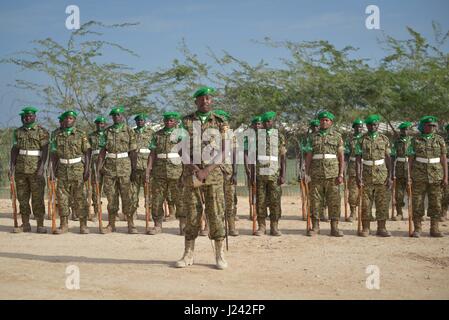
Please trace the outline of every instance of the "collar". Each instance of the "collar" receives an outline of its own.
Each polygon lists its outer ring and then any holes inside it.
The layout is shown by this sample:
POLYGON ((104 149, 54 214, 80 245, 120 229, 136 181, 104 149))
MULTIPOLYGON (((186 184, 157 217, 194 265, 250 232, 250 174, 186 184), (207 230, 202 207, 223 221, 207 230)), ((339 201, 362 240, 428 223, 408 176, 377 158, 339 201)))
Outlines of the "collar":
POLYGON ((195 114, 202 122, 204 122, 209 119, 210 116, 212 112, 211 111, 207 112, 203 113, 205 112, 196 111, 195 114))
POLYGON ((145 127, 136 127, 135 131, 136 129, 136 132, 141 133, 143 133, 145 129, 145 127))
POLYGON ((163 129, 164 133, 169 134, 170 134, 174 131, 175 127, 171 128, 164 127, 163 129))
POLYGON ((368 136, 374 139, 378 137, 379 135, 380 134, 376 131, 377 132, 368 132, 368 136))
POLYGON ((114 124, 113 123, 112 128, 116 130, 120 130, 124 128, 125 124, 123 122, 121 123, 114 124))
POLYGON ((421 137, 428 140, 429 139, 433 138, 434 134, 432 133, 427 134, 421 133, 420 136, 421 137))
POLYGON ((69 127, 71 128, 64 128, 62 129, 63 133, 66 133, 64 134, 68 135, 72 134, 75 128, 73 127, 69 127))
POLYGON ((34 122, 30 124, 24 124, 23 127, 29 130, 34 129, 36 126, 37 125, 36 122, 34 122))
POLYGON ((320 136, 325 136, 329 133, 329 129, 320 129, 318 132, 320 136))

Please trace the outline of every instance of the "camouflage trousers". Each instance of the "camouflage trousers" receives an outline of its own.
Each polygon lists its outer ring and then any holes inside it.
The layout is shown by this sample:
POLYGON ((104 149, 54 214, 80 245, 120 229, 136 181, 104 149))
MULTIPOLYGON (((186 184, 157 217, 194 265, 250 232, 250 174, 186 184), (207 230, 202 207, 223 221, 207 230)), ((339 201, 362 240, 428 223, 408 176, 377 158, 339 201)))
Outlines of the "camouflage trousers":
POLYGON ((403 215, 403 214, 402 210, 405 205, 405 195, 407 192, 407 179, 405 178, 396 178, 395 198, 396 204, 396 214, 399 215, 403 215))
POLYGON ((34 174, 22 174, 16 173, 15 177, 16 191, 17 197, 19 204, 20 215, 31 216, 30 198, 31 200, 32 212, 36 218, 44 217, 45 213, 45 177, 39 177, 34 174))
MULTIPOLYGON (((95 217, 96 216, 98 216, 99 211, 98 202, 98 198, 96 190, 96 180, 94 175, 91 171, 91 189, 92 203, 94 210, 95 217)), ((102 177, 99 183, 99 193, 101 197, 103 185, 103 177, 102 177)))
POLYGON ((140 189, 144 189, 146 172, 145 170, 136 170, 136 179, 134 183, 133 181, 133 190, 132 194, 133 200, 135 203, 136 210, 140 207, 139 203, 140 195, 140 189))
POLYGON ((236 215, 237 209, 236 205, 237 203, 236 198, 237 200, 236 193, 236 186, 232 184, 231 183, 228 177, 225 177, 224 184, 225 207, 225 211, 226 217, 235 217, 236 215))
POLYGON ((58 208, 60 217, 68 217, 70 214, 70 208, 72 209, 73 213, 77 216, 81 218, 87 218, 88 212, 87 191, 82 176, 79 180, 70 180, 58 179, 57 184, 57 196, 58 208))
POLYGON ((449 208, 449 186, 443 189, 442 207, 442 211, 441 216, 446 216, 449 208))
POLYGON ((349 176, 347 185, 348 187, 348 201, 349 205, 351 208, 351 213, 352 211, 357 209, 355 208, 359 206, 359 191, 356 180, 356 176, 349 176))
POLYGON ((313 179, 310 183, 310 200, 311 216, 316 219, 321 219, 320 215, 323 211, 323 204, 326 203, 328 207, 329 219, 334 220, 338 220, 341 215, 341 197, 340 186, 335 184, 335 178, 333 178, 320 180, 313 179))
POLYGON ((151 200, 152 216, 155 222, 162 222, 164 215, 164 210, 163 206, 164 202, 168 197, 168 194, 171 193, 175 202, 174 203, 176 207, 176 218, 183 217, 187 217, 182 207, 182 202, 185 200, 183 194, 183 188, 178 188, 178 179, 168 179, 156 177, 152 179, 151 188, 151 200))
POLYGON ((422 218, 425 213, 425 198, 427 194, 428 199, 428 203, 427 216, 434 218, 439 218, 441 214, 442 187, 440 182, 435 183, 417 182, 413 182, 412 189, 413 218, 422 218))
POLYGON ((107 207, 109 215, 116 216, 119 210, 119 196, 121 196, 122 204, 122 211, 125 216, 134 216, 136 212, 137 208, 137 204, 135 200, 134 190, 134 186, 130 179, 128 176, 122 177, 111 176, 105 175, 103 182, 104 193, 105 193, 108 201, 108 205, 107 207))
MULTIPOLYGON (((183 189, 177 188, 169 188, 167 191, 166 197, 165 199, 167 202, 169 210, 169 214, 172 215, 174 214, 176 218, 183 217, 186 215, 181 208, 181 207, 183 200, 182 195, 183 189), (177 197, 181 197, 178 200, 177 197)), ((177 179, 174 180, 178 181, 177 179)))
POLYGON ((370 220, 372 216, 372 210, 373 204, 375 204, 376 210, 376 220, 384 220, 388 219, 389 213, 389 205, 391 197, 391 193, 387 186, 383 184, 365 184, 363 187, 362 210, 362 220, 370 220))
POLYGON ((264 179, 264 177, 258 176, 256 182, 256 197, 257 219, 264 219, 268 216, 267 211, 268 207, 270 211, 270 221, 278 221, 281 217, 282 213, 281 204, 282 189, 278 184, 276 179, 272 180, 264 179))
POLYGON ((198 188, 189 187, 185 187, 184 190, 185 207, 187 212, 187 218, 185 230, 185 240, 193 240, 197 237, 201 227, 202 211, 203 211, 201 197, 201 193, 204 193, 205 207, 205 214, 207 222, 209 226, 209 238, 213 240, 223 240, 225 236, 224 219, 224 205, 223 182, 216 184, 205 185, 198 188))

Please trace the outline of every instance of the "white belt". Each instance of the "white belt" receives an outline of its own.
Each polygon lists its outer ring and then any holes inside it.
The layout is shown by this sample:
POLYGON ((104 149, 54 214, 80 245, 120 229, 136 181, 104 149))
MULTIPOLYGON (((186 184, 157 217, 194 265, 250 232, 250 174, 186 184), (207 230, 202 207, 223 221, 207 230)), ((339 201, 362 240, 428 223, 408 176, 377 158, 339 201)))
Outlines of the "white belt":
POLYGON ((160 153, 162 154, 157 154, 157 158, 162 159, 178 158, 179 156, 179 154, 177 153, 170 153, 164 154, 166 153, 160 153))
POLYGON ((416 161, 422 163, 431 164, 440 163, 440 158, 424 158, 418 157, 417 156, 416 161))
POLYGON ((399 158, 395 159, 399 162, 408 162, 408 158, 397 157, 399 158))
POLYGON ((278 161, 278 157, 276 156, 268 156, 258 155, 257 159, 260 161, 278 161))
POLYGON ((375 166, 380 165, 381 165, 385 163, 385 159, 380 159, 382 160, 377 160, 373 161, 369 160, 363 160, 363 164, 366 165, 370 166, 377 165, 375 166))
POLYGON ((126 158, 128 157, 128 153, 126 152, 122 153, 116 153, 118 154, 112 153, 107 153, 106 157, 108 158, 112 158, 117 159, 126 158))
POLYGON ((37 150, 19 150, 19 154, 21 155, 30 156, 41 156, 41 151, 37 150))
POLYGON ((150 154, 151 152, 151 150, 147 148, 141 148, 143 149, 139 149, 139 153, 144 154, 150 154))
POLYGON ((350 157, 350 161, 356 162, 354 161, 356 161, 356 157, 350 157))
POLYGON ((80 156, 79 158, 67 159, 60 159, 60 163, 65 164, 74 164, 79 163, 83 160, 82 159, 80 156))
POLYGON ((336 159, 337 157, 337 155, 333 154, 314 154, 313 157, 313 159, 336 159))
POLYGON ((93 152, 92 150, 92 155, 98 155, 100 152, 100 150, 94 150, 93 152))

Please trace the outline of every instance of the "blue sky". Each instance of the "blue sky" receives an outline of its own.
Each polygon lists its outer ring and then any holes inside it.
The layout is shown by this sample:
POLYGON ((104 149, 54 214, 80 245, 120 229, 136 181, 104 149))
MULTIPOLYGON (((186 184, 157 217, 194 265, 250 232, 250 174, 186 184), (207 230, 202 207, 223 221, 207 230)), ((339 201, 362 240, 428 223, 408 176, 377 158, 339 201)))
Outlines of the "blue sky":
MULTIPOLYGON (((107 60, 124 63, 138 69, 152 70, 169 66, 172 60, 179 57, 177 48, 184 37, 189 47, 202 58, 207 59, 208 46, 217 53, 224 50, 253 64, 263 59, 275 66, 279 66, 279 59, 286 54, 282 50, 269 48, 256 44, 251 40, 261 40, 267 36, 275 40, 328 40, 340 48, 349 45, 359 48, 358 55, 377 62, 384 54, 378 41, 384 33, 399 38, 407 37, 405 27, 410 26, 427 36, 432 36, 432 20, 438 21, 444 30, 449 30, 449 0, 428 0, 388 1, 342 0, 338 1, 310 0, 264 0, 216 1, 212 0, 162 1, 83 1, 79 0, 65 1, 48 0, 32 1, 8 1, 0 0, 0 57, 6 57, 20 50, 30 49, 32 40, 50 37, 57 41, 65 42, 71 32, 65 28, 66 13, 65 8, 69 5, 77 5, 80 9, 81 23, 94 20, 106 23, 140 22, 139 26, 118 30, 106 30, 106 38, 136 51, 140 56, 134 57, 111 50, 106 56, 107 60), (372 3, 380 8, 381 30, 369 30, 365 28, 365 8, 372 3)), ((33 79, 36 75, 19 73, 16 67, 0 64, 0 105, 3 115, 0 119, 0 126, 19 124, 17 113, 23 104, 35 102, 35 97, 7 86, 17 78, 33 79)))

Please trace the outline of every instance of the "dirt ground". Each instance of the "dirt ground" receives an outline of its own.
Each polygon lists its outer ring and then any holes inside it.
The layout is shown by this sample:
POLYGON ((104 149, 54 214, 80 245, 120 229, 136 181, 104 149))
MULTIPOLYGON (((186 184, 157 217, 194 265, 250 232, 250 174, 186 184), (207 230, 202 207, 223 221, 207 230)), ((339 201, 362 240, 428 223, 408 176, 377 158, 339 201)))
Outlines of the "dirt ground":
MULTIPOLYGON (((229 251, 225 254, 230 267, 224 271, 216 270, 211 242, 204 236, 196 240, 195 265, 186 269, 174 269, 174 262, 182 256, 185 239, 178 235, 178 221, 164 222, 164 234, 153 236, 143 234, 145 223, 141 207, 137 224, 140 235, 127 235, 126 222, 118 222, 118 233, 107 235, 98 234, 97 224, 89 222, 91 235, 79 235, 78 222, 70 221, 70 233, 58 236, 49 234, 43 235, 34 233, 36 221, 32 221, 33 233, 12 234, 11 202, 6 199, 0 201, 0 299, 356 299, 449 299, 449 223, 443 223, 441 228, 447 236, 439 239, 429 238, 429 220, 424 223, 424 235, 419 240, 407 237, 408 221, 386 223, 393 234, 393 238, 380 238, 373 235, 368 238, 356 237, 357 223, 340 222, 340 228, 346 233, 344 238, 333 238, 329 236, 329 223, 321 223, 321 235, 313 238, 305 237, 306 224, 300 217, 300 200, 286 196, 283 200, 283 216, 280 225, 283 237, 251 237, 252 222, 248 221, 248 202, 246 198, 239 198, 238 228, 241 236, 229 238, 229 251), (66 289, 66 268, 71 265, 78 267, 80 274, 80 288, 75 290, 66 289), (377 266, 379 273, 379 289, 367 289, 367 278, 373 276, 367 268, 371 265, 377 266)), ((46 226, 50 226, 52 221, 46 220, 46 226)))

